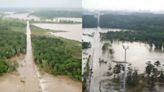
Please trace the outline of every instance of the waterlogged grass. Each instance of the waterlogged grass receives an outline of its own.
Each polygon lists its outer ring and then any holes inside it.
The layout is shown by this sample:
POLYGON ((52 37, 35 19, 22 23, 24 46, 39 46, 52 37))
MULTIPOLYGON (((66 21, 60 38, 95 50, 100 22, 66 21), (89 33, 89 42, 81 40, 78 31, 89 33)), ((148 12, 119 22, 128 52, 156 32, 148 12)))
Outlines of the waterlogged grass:
POLYGON ((32 26, 32 43, 33 48, 34 56, 35 61, 38 66, 47 72, 51 73, 55 75, 66 75, 78 80, 81 80, 81 43, 79 42, 66 39, 58 37, 48 35, 47 32, 47 30, 32 26))

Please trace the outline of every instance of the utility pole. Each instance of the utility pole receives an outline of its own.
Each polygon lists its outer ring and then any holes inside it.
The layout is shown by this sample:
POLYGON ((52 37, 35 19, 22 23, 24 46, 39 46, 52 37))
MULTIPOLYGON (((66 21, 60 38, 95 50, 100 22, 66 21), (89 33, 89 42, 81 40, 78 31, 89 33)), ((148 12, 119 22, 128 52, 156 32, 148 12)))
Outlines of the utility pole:
POLYGON ((123 45, 123 49, 125 50, 125 57, 124 70, 123 83, 123 92, 126 92, 126 82, 127 72, 127 68, 126 64, 127 64, 126 56, 126 52, 129 47, 130 46, 127 46, 123 45))

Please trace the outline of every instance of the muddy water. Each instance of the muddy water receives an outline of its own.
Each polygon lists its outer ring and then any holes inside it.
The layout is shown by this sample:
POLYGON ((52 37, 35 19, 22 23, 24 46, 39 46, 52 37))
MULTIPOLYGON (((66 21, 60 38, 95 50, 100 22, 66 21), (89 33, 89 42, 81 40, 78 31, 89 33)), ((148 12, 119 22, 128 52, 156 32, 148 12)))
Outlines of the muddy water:
POLYGON ((148 44, 137 42, 123 42, 125 43, 119 42, 115 42, 111 44, 113 45, 112 46, 113 48, 115 53, 114 54, 114 59, 120 61, 124 59, 124 54, 123 56, 124 50, 122 48, 122 44, 126 44, 130 47, 129 48, 127 51, 127 61, 133 65, 137 70, 139 70, 140 73, 143 73, 145 69, 146 63, 147 61, 151 61, 152 63, 156 61, 161 61, 162 64, 164 64, 164 53, 161 51, 157 51, 153 49, 151 49, 151 48, 148 44))
POLYGON ((43 84, 45 92, 82 92, 82 86, 80 82, 73 80, 70 78, 66 76, 57 76, 53 77, 55 76, 47 73, 43 73, 45 74, 42 74, 41 79, 41 83, 43 84))
POLYGON ((10 74, 6 74, 0 77, 0 91, 3 92, 24 92, 24 88, 23 90, 24 85, 21 83, 19 78, 18 75, 17 75, 14 73, 10 74))
POLYGON ((81 40, 82 36, 82 31, 81 24, 59 24, 45 23, 34 23, 36 24, 32 24, 34 25, 41 28, 45 29, 49 29, 53 30, 62 31, 60 32, 51 32, 50 34, 61 37, 68 39, 79 41, 81 42, 82 38, 81 40), (63 31, 67 31, 66 32, 62 32, 63 31))
MULTIPOLYGON (((130 43, 132 42, 114 42, 109 44, 111 44, 111 48, 115 51, 114 52, 111 56, 108 52, 103 53, 102 49, 103 43, 109 43, 109 41, 100 41, 99 32, 115 31, 119 31, 120 30, 111 29, 85 29, 84 28, 83 33, 88 34, 95 33, 94 37, 83 36, 83 40, 91 42, 92 45, 96 45, 91 48, 86 50, 83 50, 83 57, 87 57, 89 56, 88 54, 92 55, 92 58, 90 62, 91 66, 89 67, 92 67, 93 71, 91 79, 90 88, 90 92, 117 92, 112 86, 108 86, 112 84, 110 80, 112 78, 106 73, 110 72, 109 67, 114 65, 113 60, 118 61, 123 61, 124 59, 124 50, 122 46, 123 44, 127 44, 129 47, 129 49, 127 51, 127 62, 131 63, 134 68, 138 69, 140 73, 143 73, 145 68, 146 63, 147 61, 151 61, 154 62, 158 60, 162 62, 160 63, 164 63, 164 53, 161 51, 157 51, 151 48, 150 47, 149 45, 145 43, 136 42, 130 43), (104 60, 108 62, 106 63, 99 64, 99 59, 103 59, 104 60), (95 41, 95 37, 98 37, 98 39, 95 41), (96 34, 96 30, 98 31, 98 34, 96 34), (100 86, 100 82, 102 82, 101 84, 100 86)), ((83 59, 83 65, 84 67, 86 63, 86 59, 83 59)))
MULTIPOLYGON (((0 81, 0 90, 1 88, 0 92, 24 92, 24 82, 23 84, 20 80, 20 76, 18 72, 11 72, 13 73, 9 73, 2 75, 1 74, 0 81)), ((17 56, 10 59, 12 61, 17 61, 20 65, 21 67, 21 62, 23 62, 24 56, 25 55, 19 55, 21 56, 17 56)), ((16 70, 19 71, 19 69, 16 70)))

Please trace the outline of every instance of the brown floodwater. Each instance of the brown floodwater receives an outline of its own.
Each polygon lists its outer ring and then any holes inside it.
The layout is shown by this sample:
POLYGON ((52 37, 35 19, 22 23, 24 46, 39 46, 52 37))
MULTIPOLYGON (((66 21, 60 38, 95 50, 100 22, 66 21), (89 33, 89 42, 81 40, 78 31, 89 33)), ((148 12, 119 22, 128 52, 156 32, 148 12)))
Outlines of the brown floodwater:
POLYGON ((164 63, 164 52, 159 50, 155 50, 155 49, 150 47, 148 44, 140 42, 127 42, 115 41, 111 43, 110 41, 100 41, 100 32, 115 31, 121 31, 118 29, 93 29, 85 28, 87 29, 83 29, 83 34, 90 34, 94 33, 94 37, 90 37, 85 35, 83 35, 83 41, 86 41, 91 42, 92 47, 88 49, 83 50, 83 69, 84 69, 86 62, 86 61, 90 54, 91 55, 92 55, 90 63, 90 67, 92 67, 92 71, 93 71, 90 84, 90 92, 116 92, 118 91, 114 90, 114 87, 108 85, 112 84, 111 81, 108 81, 112 78, 107 74, 110 72, 109 67, 113 67, 115 64, 115 63, 111 61, 124 61, 124 53, 123 44, 125 44, 130 47, 129 48, 127 51, 127 62, 129 62, 133 68, 137 69, 139 73, 144 73, 145 71, 146 62, 149 61, 153 62, 152 63, 156 61, 160 61, 163 65, 164 63), (111 48, 113 49, 114 53, 112 54, 109 53, 109 51, 105 51, 105 52, 102 51, 102 47, 104 43, 108 43, 111 44, 111 48), (108 62, 106 63, 99 63, 99 59, 103 59, 103 60, 108 62), (101 86, 100 84, 101 81, 101 86), (97 30, 97 34, 96 32, 97 30))

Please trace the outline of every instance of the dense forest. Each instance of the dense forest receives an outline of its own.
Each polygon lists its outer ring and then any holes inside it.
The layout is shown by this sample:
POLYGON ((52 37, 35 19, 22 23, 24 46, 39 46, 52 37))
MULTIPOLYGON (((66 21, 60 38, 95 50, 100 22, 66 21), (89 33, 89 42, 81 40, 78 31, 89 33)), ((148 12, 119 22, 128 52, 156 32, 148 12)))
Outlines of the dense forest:
POLYGON ((44 29, 42 29, 32 26, 32 42, 34 57, 36 64, 42 69, 47 72, 51 73, 55 75, 67 75, 78 80, 81 80, 81 45, 80 45, 81 43, 75 41, 69 40, 62 38, 57 38, 53 36, 49 36, 49 35, 45 33, 48 32, 44 29))
MULTIPOLYGON (((164 21, 164 15, 162 14, 143 13, 138 13, 122 14, 117 14, 114 13, 110 14, 104 14, 100 16, 100 27, 103 28, 112 28, 129 29, 141 31, 164 31, 164 25, 163 27, 164 21)), ((84 27, 88 28, 92 27, 97 26, 97 17, 96 19, 94 15, 83 15, 83 27, 86 28, 84 27), (89 20, 91 21, 88 21, 89 20)))
POLYGON ((40 10, 36 11, 30 14, 30 15, 34 15, 42 18, 48 18, 61 17, 79 17, 77 18, 81 17, 81 11, 73 11, 59 10, 40 10))
POLYGON ((0 19, 0 74, 8 71, 15 66, 10 65, 13 64, 8 60, 12 57, 16 55, 23 54, 25 54, 26 50, 26 36, 23 32, 23 31, 25 32, 25 24, 21 22, 13 20, 10 20, 0 19), (24 30, 21 29, 23 29, 24 27, 24 30))
POLYGON ((114 28, 129 29, 138 30, 143 31, 141 30, 148 31, 164 31, 164 25, 163 27, 164 21, 164 16, 163 14, 159 14, 143 13, 134 13, 126 15, 112 14, 107 14, 101 15, 100 20, 100 26, 103 28, 114 28))

